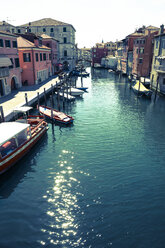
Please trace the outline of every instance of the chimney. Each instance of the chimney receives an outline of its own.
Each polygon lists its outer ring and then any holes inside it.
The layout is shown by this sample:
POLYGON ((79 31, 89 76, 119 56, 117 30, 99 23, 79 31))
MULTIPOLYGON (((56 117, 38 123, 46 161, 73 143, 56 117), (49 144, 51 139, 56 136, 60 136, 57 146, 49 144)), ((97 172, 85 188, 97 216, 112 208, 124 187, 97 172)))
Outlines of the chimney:
POLYGON ((34 40, 35 47, 36 45, 38 48, 39 44, 39 40, 40 39, 36 38, 34 40))
POLYGON ((164 27, 163 23, 160 27, 160 34, 163 34, 164 32, 164 27))

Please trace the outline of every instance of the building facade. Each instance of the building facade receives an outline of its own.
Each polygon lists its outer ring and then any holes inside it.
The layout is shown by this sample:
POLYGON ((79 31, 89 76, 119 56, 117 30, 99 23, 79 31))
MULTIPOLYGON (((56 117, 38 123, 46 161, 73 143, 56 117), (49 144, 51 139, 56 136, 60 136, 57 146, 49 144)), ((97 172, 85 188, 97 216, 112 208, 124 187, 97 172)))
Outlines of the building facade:
POLYGON ((154 49, 152 66, 151 77, 150 76, 151 84, 151 88, 154 89, 155 89, 164 94, 165 94, 165 37, 164 26, 163 24, 160 28, 159 35, 156 36, 154 42, 154 49))
POLYGON ((0 97, 6 95, 8 95, 13 90, 17 89, 21 87, 21 70, 19 60, 17 44, 17 36, 13 34, 1 31, 0 32, 0 97))
POLYGON ((45 34, 59 41, 59 63, 62 64, 64 69, 68 69, 71 70, 75 67, 76 61, 76 51, 75 38, 75 34, 76 30, 75 29, 72 25, 49 18, 45 18, 40 20, 21 25, 22 28, 24 28, 30 32, 34 33, 38 35, 45 34))
POLYGON ((53 75, 57 73, 60 70, 59 65, 59 43, 57 39, 56 41, 56 39, 49 36, 45 34, 43 34, 41 35, 42 39, 42 44, 50 48, 51 48, 51 57, 52 69, 52 73, 53 75))
POLYGON ((132 73, 134 76, 135 77, 143 77, 150 78, 151 69, 153 54, 154 42, 154 38, 156 34, 157 36, 159 30, 157 27, 157 31, 151 31, 147 29, 146 30, 146 31, 142 37, 138 38, 134 41, 133 58, 133 64, 132 73))
POLYGON ((41 41, 37 38, 34 41, 34 43, 20 36, 20 37, 17 38, 19 55, 20 65, 22 69, 22 85, 26 86, 31 85, 38 84, 49 78, 52 74, 51 69, 51 49, 47 47, 42 45, 41 41))
POLYGON ((96 65, 100 65, 101 67, 101 59, 106 57, 108 54, 108 50, 104 43, 96 43, 96 46, 92 48, 92 66, 95 67, 96 65))

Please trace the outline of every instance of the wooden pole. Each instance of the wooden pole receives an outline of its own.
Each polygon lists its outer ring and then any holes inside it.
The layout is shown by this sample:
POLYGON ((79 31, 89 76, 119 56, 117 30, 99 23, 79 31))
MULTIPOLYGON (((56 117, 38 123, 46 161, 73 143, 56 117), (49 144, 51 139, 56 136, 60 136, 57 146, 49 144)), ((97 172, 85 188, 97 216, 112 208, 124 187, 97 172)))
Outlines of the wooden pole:
POLYGON ((28 97, 26 92, 25 94, 25 100, 27 107, 28 105, 28 97))
POLYGON ((53 122, 53 106, 54 104, 53 99, 53 95, 51 95, 51 118, 53 122))
POLYGON ((5 122, 4 114, 3 109, 2 105, 1 107, 0 105, 0 111, 1 115, 0 122, 5 122))
POLYGON ((158 89, 159 77, 158 75, 157 80, 155 93, 155 95, 154 102, 156 100, 158 89))
POLYGON ((39 92, 37 92, 37 96, 38 108, 39 108, 40 103, 40 99, 39 92))
POLYGON ((46 90, 44 87, 44 95, 45 107, 47 104, 46 91, 46 90))

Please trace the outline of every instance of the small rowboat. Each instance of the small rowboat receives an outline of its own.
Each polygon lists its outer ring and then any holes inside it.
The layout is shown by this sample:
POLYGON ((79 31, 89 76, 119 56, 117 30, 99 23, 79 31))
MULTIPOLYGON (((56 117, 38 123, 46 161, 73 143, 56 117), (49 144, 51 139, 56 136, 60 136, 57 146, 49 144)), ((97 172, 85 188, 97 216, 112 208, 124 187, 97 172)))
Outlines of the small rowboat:
POLYGON ((59 123, 65 124, 69 124, 73 123, 74 118, 66 114, 55 109, 50 109, 52 108, 42 105, 41 104, 38 108, 39 112, 43 115, 50 119, 52 119, 53 116, 53 120, 59 123))

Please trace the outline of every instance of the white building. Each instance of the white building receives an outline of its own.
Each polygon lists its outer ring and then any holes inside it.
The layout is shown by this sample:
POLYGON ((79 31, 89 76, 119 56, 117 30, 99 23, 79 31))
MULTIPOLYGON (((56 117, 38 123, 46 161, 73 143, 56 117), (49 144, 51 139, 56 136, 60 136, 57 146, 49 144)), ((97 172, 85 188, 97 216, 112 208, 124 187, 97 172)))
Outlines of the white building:
POLYGON ((68 67, 69 71, 75 67, 76 59, 76 52, 75 37, 75 33, 76 31, 74 27, 70 24, 69 24, 59 21, 49 18, 45 18, 40 20, 21 25, 21 28, 25 28, 30 32, 34 33, 38 35, 44 33, 54 38, 59 41, 59 63, 63 64, 66 68, 68 67))

